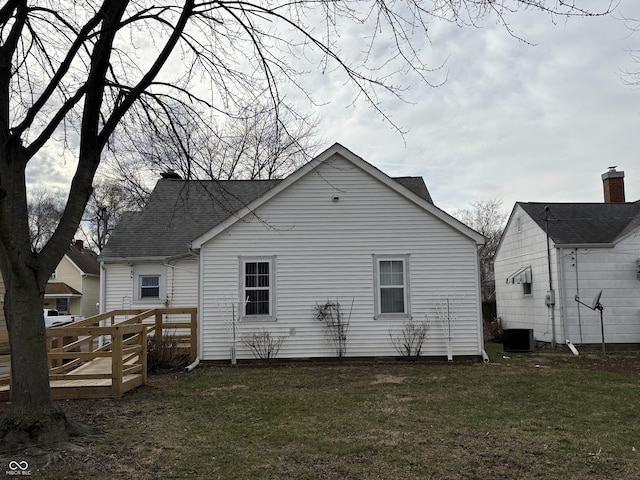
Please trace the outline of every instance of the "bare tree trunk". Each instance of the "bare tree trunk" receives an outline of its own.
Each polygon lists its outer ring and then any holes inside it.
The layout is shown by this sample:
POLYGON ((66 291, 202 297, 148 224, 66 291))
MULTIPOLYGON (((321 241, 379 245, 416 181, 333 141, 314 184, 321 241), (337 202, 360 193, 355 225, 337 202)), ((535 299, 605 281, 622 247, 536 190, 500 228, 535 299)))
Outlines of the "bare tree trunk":
POLYGON ((56 409, 51 397, 48 379, 47 356, 45 338, 46 334, 42 311, 43 297, 39 287, 35 283, 35 277, 29 285, 20 280, 25 278, 24 272, 11 274, 5 281, 6 291, 4 308, 9 332, 12 370, 12 401, 8 415, 0 429, 3 437, 3 446, 15 448, 20 445, 35 443, 41 444, 69 439, 65 416, 56 409))
MULTIPOLYGON (((12 402, 7 416, 0 426, 1 449, 9 448, 13 449, 25 445, 50 443, 68 439, 70 434, 78 432, 67 420, 64 414, 57 409, 51 397, 48 375, 48 365, 46 345, 46 332, 43 316, 43 303, 45 287, 51 271, 59 259, 51 258, 44 262, 38 253, 32 250, 29 234, 24 174, 25 156, 21 146, 14 144, 4 148, 0 172, 0 254, 0 265, 6 290, 4 308, 10 343, 12 382, 12 402)), ((61 237, 56 242, 65 242, 61 237)))

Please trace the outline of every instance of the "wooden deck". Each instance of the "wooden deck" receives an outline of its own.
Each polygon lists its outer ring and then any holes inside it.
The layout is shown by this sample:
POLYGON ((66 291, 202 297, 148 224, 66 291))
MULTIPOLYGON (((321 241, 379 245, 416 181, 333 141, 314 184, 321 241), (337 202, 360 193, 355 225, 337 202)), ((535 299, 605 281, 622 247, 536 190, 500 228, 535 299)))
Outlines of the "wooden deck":
MULTIPOLYGON (((51 328, 47 330, 47 341, 51 394, 54 399, 119 397, 130 390, 145 384, 147 379, 147 342, 162 342, 167 335, 189 348, 191 362, 197 357, 196 308, 183 309, 119 310, 95 316, 69 326, 51 328), (179 318, 189 315, 189 321, 171 321, 168 316, 179 318)), ((0 401, 7 401, 11 399, 10 372, 0 376, 0 401)))

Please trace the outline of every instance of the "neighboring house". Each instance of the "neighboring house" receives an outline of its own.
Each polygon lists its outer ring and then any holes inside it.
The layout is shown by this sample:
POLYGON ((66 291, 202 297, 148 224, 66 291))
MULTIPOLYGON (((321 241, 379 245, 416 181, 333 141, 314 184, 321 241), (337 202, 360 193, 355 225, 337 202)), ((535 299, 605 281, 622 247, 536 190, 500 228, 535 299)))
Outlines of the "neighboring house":
MULTIPOLYGON (((100 288, 100 272, 96 253, 89 249, 83 248, 83 241, 77 240, 69 249, 57 267, 45 289, 44 308, 57 309, 63 314, 82 315, 86 317, 97 314, 100 288)), ((5 289, 2 275, 0 275, 0 338, 5 338, 7 333, 6 321, 4 311, 4 301, 5 289)), ((8 346, 0 344, 0 352, 7 350, 8 346)))
POLYGON ((337 354, 324 324, 316 319, 318 305, 337 302, 349 323, 346 335, 346 355, 354 357, 397 356, 390 334, 398 334, 409 320, 431 323, 422 355, 445 356, 450 334, 452 356, 481 356, 483 349, 477 246, 483 242, 483 237, 433 205, 422 177, 391 178, 337 143, 284 180, 185 181, 178 179, 160 179, 145 208, 123 218, 100 256, 102 277, 100 306, 103 311, 133 307, 198 307, 199 354, 202 360, 230 360, 233 346, 239 359, 253 359, 250 348, 241 340, 261 330, 283 339, 279 358, 333 357, 337 354))
POLYGON ((600 313, 578 303, 575 298, 590 306, 596 295, 602 290, 600 302, 604 307, 603 316, 605 342, 619 344, 640 344, 640 202, 626 203, 624 196, 624 173, 613 169, 602 175, 606 203, 516 203, 512 212, 495 257, 497 312, 504 328, 532 329, 537 341, 561 344, 569 341, 575 344, 600 344, 602 340, 600 313))
POLYGON ((100 271, 96 253, 90 249, 84 247, 82 240, 76 240, 71 246, 58 265, 47 285, 45 290, 44 303, 44 308, 56 309, 62 314, 81 315, 87 317, 98 314, 98 307, 100 287, 100 271))

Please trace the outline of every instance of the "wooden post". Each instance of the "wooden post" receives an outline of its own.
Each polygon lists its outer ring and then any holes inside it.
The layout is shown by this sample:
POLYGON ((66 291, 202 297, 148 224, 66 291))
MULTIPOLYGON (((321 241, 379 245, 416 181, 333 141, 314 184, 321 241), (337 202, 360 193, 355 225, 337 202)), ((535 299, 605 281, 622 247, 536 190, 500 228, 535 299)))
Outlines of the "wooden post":
POLYGON ((123 374, 123 336, 118 326, 114 326, 111 333, 112 341, 112 396, 119 397, 122 395, 123 374))
POLYGON ((140 361, 142 368, 141 375, 142 373, 143 384, 146 385, 147 383, 147 327, 142 324, 142 330, 139 334, 141 348, 140 357, 140 361))
POLYGON ((155 326, 154 339, 155 343, 156 351, 160 351, 162 347, 162 339, 163 335, 162 322, 162 312, 159 310, 155 310, 155 326))

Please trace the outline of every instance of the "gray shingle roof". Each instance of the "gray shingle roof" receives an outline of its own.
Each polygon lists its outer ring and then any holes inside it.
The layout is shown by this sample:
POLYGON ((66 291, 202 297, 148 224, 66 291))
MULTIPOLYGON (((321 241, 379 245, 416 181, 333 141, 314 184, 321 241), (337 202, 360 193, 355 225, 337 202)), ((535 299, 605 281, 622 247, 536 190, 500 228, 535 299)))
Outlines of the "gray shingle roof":
POLYGON ((393 179, 402 185, 430 203, 433 204, 433 202, 423 178, 421 177, 394 177, 393 179))
POLYGON ((592 244, 611 243, 640 225, 640 202, 628 203, 533 203, 517 202, 544 231, 545 227, 545 207, 549 206, 548 219, 549 237, 557 244, 592 244))
MULTIPOLYGON (((127 258, 168 257, 187 253, 191 242, 264 194, 282 180, 259 180, 189 181, 173 179, 163 179, 158 181, 144 209, 139 212, 132 212, 121 217, 120 221, 100 256, 101 261, 113 258, 127 258)), ((423 179, 419 177, 402 177, 394 180, 429 202, 433 203, 423 179)))
POLYGON ((143 211, 128 214, 122 218, 101 254, 101 259, 116 257, 166 257, 187 253, 191 241, 212 228, 263 194, 277 184, 281 180, 265 180, 195 181, 188 181, 169 179, 159 180, 143 211))

